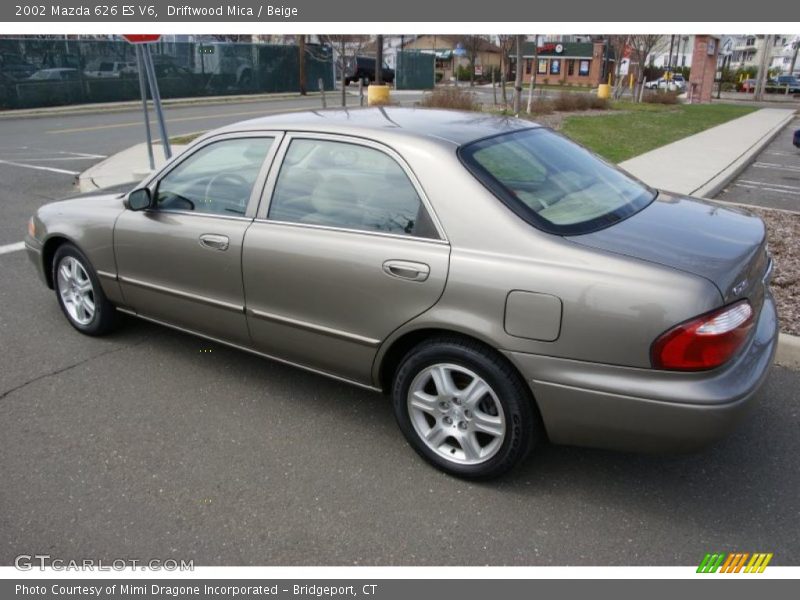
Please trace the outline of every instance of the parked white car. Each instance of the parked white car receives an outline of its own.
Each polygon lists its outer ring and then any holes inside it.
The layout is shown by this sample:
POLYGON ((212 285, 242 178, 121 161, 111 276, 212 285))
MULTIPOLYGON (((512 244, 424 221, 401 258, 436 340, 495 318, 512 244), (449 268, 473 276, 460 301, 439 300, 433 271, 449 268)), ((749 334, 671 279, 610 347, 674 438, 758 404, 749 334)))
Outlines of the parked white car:
POLYGON ((134 75, 138 73, 138 69, 136 63, 132 62, 114 61, 100 61, 89 65, 84 73, 87 77, 104 78, 118 78, 124 75, 134 75))
POLYGON ((644 84, 647 89, 664 89, 670 91, 676 91, 683 92, 686 88, 686 79, 681 75, 675 74, 670 81, 662 77, 656 80, 649 81, 644 84))

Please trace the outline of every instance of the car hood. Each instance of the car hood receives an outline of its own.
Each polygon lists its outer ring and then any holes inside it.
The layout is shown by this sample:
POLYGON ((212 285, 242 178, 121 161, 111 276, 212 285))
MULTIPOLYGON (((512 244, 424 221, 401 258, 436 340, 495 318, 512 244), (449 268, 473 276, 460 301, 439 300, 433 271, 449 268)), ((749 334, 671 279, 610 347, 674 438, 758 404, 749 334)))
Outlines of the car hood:
POLYGON ((760 283, 769 261, 766 251, 766 230, 762 219, 738 209, 726 208, 716 203, 660 192, 656 200, 640 212, 608 228, 588 234, 568 238, 575 243, 648 261, 704 277, 715 284, 726 302, 744 296, 760 283))
POLYGON ((50 230, 59 230, 68 222, 80 227, 89 223, 104 223, 110 225, 124 209, 123 200, 127 191, 133 188, 135 184, 129 185, 116 186, 76 195, 40 206, 34 216, 50 230))

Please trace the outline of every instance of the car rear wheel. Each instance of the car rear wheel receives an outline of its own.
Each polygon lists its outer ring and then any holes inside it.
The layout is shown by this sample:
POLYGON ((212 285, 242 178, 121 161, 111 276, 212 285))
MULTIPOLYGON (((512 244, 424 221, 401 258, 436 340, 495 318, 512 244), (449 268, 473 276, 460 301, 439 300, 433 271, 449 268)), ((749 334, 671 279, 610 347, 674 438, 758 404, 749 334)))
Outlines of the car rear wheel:
POLYGON ((113 330, 117 320, 117 311, 104 294, 95 271, 84 254, 74 245, 65 243, 56 250, 53 262, 53 284, 60 307, 72 326, 82 333, 95 336, 103 335, 113 330))
POLYGON ((398 369, 393 386, 393 402, 396 419, 407 440, 422 457, 441 470, 460 477, 475 479, 487 479, 501 475, 523 460, 527 456, 537 440, 542 437, 540 421, 529 391, 515 370, 499 356, 477 343, 453 338, 442 338, 419 345, 408 354, 398 369))

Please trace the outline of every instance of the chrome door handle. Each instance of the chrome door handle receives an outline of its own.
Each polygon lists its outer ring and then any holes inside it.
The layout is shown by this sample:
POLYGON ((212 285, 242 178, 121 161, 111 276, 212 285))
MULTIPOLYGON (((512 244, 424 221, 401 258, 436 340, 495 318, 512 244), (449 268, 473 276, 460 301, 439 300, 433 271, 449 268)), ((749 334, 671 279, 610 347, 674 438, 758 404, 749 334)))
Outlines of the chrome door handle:
POLYGON ((400 260, 388 260, 383 263, 383 271, 390 276, 417 282, 422 282, 426 280, 430 273, 430 267, 426 264, 417 262, 400 260))
POLYGON ((215 234, 202 234, 199 238, 199 242, 201 246, 211 249, 224 251, 228 249, 229 245, 229 239, 227 236, 215 234))

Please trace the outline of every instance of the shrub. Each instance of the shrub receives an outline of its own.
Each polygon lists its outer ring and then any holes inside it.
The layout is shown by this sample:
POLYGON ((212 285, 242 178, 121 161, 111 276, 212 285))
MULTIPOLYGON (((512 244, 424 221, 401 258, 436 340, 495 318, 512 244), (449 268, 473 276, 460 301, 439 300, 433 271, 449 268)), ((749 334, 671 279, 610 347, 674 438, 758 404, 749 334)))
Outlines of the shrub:
POLYGON ((600 110, 604 110, 609 108, 609 104, 607 99, 602 99, 593 94, 577 93, 561 93, 553 102, 554 109, 558 111, 574 111, 595 109, 600 110))
POLYGON ((649 91, 644 93, 642 101, 646 103, 661 104, 678 104, 678 97, 679 93, 674 91, 649 91))
POLYGON ((533 100, 531 107, 531 114, 536 114, 540 115, 549 114, 554 112, 554 103, 550 100, 541 97, 533 100))
POLYGON ((590 96, 591 100, 591 104, 590 108, 596 110, 607 110, 610 108, 610 104, 609 99, 605 98, 600 98, 593 94, 590 96))
POLYGON ((456 73, 458 81, 469 81, 472 75, 472 71, 469 66, 465 65, 458 65, 456 69, 456 73))
POLYGON ((472 92, 458 87, 445 87, 436 89, 431 93, 424 96, 420 103, 421 106, 433 108, 442 108, 474 111, 480 109, 480 105, 476 103, 472 92))

